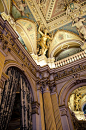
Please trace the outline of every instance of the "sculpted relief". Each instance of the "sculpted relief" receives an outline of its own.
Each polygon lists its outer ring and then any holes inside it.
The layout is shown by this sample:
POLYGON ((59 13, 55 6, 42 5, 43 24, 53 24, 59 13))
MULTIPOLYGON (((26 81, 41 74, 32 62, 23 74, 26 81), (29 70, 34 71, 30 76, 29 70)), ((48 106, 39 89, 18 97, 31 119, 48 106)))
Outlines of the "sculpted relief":
POLYGON ((72 25, 72 27, 76 26, 79 33, 80 37, 85 39, 86 41, 86 26, 84 24, 85 21, 86 23, 85 18, 80 18, 78 17, 74 19, 72 25))
POLYGON ((84 25, 84 23, 85 21, 86 23, 85 18, 81 18, 77 17, 73 20, 72 25, 73 28, 75 25, 79 33, 79 35, 82 39, 83 45, 81 47, 83 50, 86 49, 86 25, 84 25))

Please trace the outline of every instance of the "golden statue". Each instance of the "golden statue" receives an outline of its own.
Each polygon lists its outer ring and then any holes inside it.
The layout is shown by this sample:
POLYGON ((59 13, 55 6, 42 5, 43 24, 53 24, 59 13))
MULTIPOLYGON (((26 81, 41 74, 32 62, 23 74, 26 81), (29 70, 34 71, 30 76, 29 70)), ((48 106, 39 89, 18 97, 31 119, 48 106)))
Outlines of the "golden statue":
POLYGON ((46 29, 44 29, 44 33, 42 32, 40 28, 42 27, 40 25, 38 30, 42 37, 39 39, 41 39, 39 43, 39 44, 42 48, 40 53, 43 55, 45 55, 47 50, 48 50, 49 46, 49 43, 47 44, 46 45, 47 39, 53 40, 52 39, 48 34, 47 36, 48 30, 46 29))

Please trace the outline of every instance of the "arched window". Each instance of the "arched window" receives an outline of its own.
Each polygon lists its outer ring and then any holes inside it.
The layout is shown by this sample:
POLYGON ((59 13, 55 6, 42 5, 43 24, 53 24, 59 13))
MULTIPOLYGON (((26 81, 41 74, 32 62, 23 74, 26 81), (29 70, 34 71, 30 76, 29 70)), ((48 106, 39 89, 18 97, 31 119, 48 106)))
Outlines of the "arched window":
POLYGON ((0 109, 0 130, 4 130, 8 129, 9 124, 12 114, 12 112, 15 100, 17 90, 18 92, 19 90, 20 96, 20 130, 32 130, 32 118, 31 114, 32 112, 31 107, 32 97, 32 93, 30 84, 27 79, 26 77, 18 68, 14 67, 9 67, 7 71, 7 75, 9 76, 8 80, 4 83, 4 88, 2 94, 1 104, 0 109))

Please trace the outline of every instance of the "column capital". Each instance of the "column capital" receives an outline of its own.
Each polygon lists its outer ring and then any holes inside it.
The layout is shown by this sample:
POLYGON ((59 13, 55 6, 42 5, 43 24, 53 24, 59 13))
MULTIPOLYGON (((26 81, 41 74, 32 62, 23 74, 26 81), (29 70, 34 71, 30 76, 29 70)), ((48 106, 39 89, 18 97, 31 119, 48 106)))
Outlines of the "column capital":
POLYGON ((50 92, 49 85, 50 83, 46 80, 45 80, 41 82, 39 80, 37 83, 37 90, 39 90, 44 93, 46 92, 50 92))
POLYGON ((34 102, 32 102, 32 114, 39 114, 38 111, 40 104, 36 101, 34 102))
POLYGON ((53 82, 51 82, 50 86, 50 90, 51 94, 53 94, 57 93, 57 88, 54 80, 53 82))

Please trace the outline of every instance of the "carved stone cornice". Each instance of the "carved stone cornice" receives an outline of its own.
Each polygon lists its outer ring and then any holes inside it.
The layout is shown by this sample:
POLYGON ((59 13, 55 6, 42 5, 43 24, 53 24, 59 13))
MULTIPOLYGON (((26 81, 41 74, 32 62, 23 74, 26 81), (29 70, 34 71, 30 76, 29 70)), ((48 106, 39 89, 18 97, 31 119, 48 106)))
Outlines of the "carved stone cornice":
POLYGON ((22 68, 27 68, 27 70, 29 70, 36 78, 36 82, 39 82, 41 87, 42 85, 46 86, 43 84, 48 84, 48 85, 50 88, 50 90, 55 91, 52 88, 52 86, 55 86, 54 83, 59 80, 63 79, 69 76, 72 76, 73 78, 74 75, 86 70, 86 57, 84 57, 81 59, 70 64, 70 63, 61 67, 57 68, 49 69, 51 68, 47 65, 43 67, 38 66, 30 55, 25 49, 18 39, 18 36, 7 21, 4 21, 0 16, 0 49, 8 55, 9 53, 13 56, 14 56, 15 59, 17 59, 17 62, 21 61, 22 68), (10 27, 10 31, 9 29, 10 27))
POLYGON ((86 70, 86 62, 81 63, 83 64, 78 64, 74 66, 70 67, 67 68, 61 71, 57 72, 58 73, 54 75, 57 75, 55 76, 55 80, 59 80, 63 78, 67 77, 71 75, 74 75, 72 76, 77 75, 78 77, 78 73, 80 73, 82 71, 86 70))
POLYGON ((37 72, 37 81, 40 81, 41 79, 41 82, 46 82, 46 81, 52 84, 56 82, 54 81, 57 81, 63 79, 67 77, 72 76, 72 77, 78 79, 76 78, 80 78, 80 72, 85 71, 86 69, 86 61, 85 63, 86 58, 84 58, 84 62, 79 63, 75 65, 69 66, 67 64, 67 68, 66 65, 62 67, 60 68, 62 69, 55 69, 57 68, 53 69, 52 68, 52 73, 50 69, 49 71, 48 68, 46 68, 47 70, 41 71, 41 68, 40 71, 37 72), (45 77, 43 76, 45 72, 46 73, 46 71, 48 71, 48 73, 47 77, 45 77))
POLYGON ((15 52, 16 57, 17 57, 21 60, 23 64, 21 65, 27 67, 32 73, 32 74, 36 76, 36 67, 34 66, 38 66, 36 64, 30 55, 29 53, 28 55, 28 53, 18 39, 18 35, 16 33, 13 33, 17 35, 12 36, 14 35, 12 34, 13 32, 14 31, 11 26, 11 30, 9 32, 8 28, 10 28, 10 26, 8 22, 3 20, 0 16, 0 49, 1 49, 7 54, 8 52, 12 54, 13 52, 13 56, 15 52))

